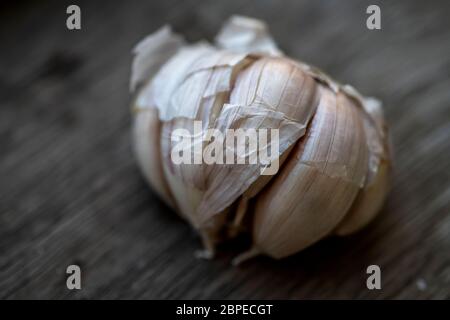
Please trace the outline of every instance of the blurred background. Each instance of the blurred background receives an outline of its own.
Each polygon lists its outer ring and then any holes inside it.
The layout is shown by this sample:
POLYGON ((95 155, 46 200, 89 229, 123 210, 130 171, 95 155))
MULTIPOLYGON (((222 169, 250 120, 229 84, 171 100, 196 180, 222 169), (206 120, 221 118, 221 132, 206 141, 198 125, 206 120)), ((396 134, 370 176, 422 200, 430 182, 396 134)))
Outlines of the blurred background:
POLYGON ((349 299, 449 299, 450 293, 450 1, 296 1, 255 0, 73 1, 41 0, 1 3, 0 11, 0 298, 98 298, 213 299, 349 299), (224 247, 216 259, 211 261, 197 260, 193 254, 201 243, 192 230, 156 197, 146 184, 138 170, 131 152, 129 94, 128 89, 133 46, 143 37, 167 23, 189 40, 212 39, 224 21, 234 13, 264 19, 280 48, 290 56, 320 67, 341 82, 352 84, 364 94, 383 100, 396 156, 392 191, 382 213, 363 231, 347 238, 329 238, 296 255, 280 261, 260 257, 238 267, 230 267, 230 258, 239 252, 233 244, 224 247), (66 288, 66 267, 72 264, 80 265, 82 272, 82 289, 71 291, 66 288), (366 285, 366 267, 372 264, 380 265, 382 274, 382 290, 367 290, 366 285), (68 30, 66 9, 71 3, 81 7, 81 30, 68 30), (368 30, 366 9, 371 3, 381 7, 381 30, 368 30))

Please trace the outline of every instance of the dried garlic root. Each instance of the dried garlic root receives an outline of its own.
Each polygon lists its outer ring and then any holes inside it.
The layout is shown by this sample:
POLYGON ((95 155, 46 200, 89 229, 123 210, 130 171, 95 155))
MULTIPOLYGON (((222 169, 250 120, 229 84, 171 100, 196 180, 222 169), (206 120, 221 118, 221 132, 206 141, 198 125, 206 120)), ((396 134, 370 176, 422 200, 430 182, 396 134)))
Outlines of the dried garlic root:
MULTIPOLYGON (((143 40, 135 48, 130 87, 135 97, 133 104, 133 140, 138 163, 146 179, 161 198, 184 218, 200 233, 205 250, 198 255, 206 258, 213 256, 216 244, 244 232, 249 232, 253 240, 253 248, 235 259, 234 264, 256 255, 264 254, 278 259, 294 254, 330 234, 345 235, 355 232, 367 224, 379 211, 387 194, 391 169, 390 162, 387 130, 380 103, 372 98, 363 98, 353 87, 340 85, 318 69, 283 56, 268 33, 265 23, 253 19, 234 16, 227 22, 217 37, 215 47, 205 42, 188 44, 166 26, 143 40), (173 162, 174 138, 186 138, 175 132, 191 132, 189 149, 194 150, 193 159, 201 159, 208 146, 208 132, 213 129, 221 131, 229 129, 277 129, 278 163, 279 171, 269 175, 270 164, 264 163, 231 164, 198 162, 194 164, 173 162)), ((245 157, 250 157, 257 152, 250 145, 245 157)), ((267 149, 275 148, 274 139, 267 142, 267 149)), ((233 159, 241 156, 231 149, 233 159)), ((227 144, 224 152, 231 151, 227 144)))

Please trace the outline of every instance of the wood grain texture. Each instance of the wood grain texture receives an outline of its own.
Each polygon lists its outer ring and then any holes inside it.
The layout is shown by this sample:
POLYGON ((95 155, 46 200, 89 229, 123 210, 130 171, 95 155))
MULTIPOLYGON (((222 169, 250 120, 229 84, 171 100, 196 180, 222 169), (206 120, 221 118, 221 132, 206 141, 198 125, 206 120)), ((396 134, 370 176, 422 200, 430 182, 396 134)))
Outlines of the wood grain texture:
POLYGON ((442 1, 377 1, 382 11, 382 31, 368 31, 365 26, 365 10, 371 1, 256 1, 242 0, 220 1, 75 1, 82 8, 82 31, 68 31, 65 26, 67 1, 35 1, 1 7, 0 16, 0 298, 158 298, 270 299, 341 298, 379 299, 424 298, 449 299, 450 292, 450 3, 442 1), (346 238, 330 238, 292 257, 279 261, 260 257, 234 269, 229 265, 231 257, 243 248, 227 245, 217 259, 210 261, 197 260, 192 253, 201 245, 192 230, 158 199, 143 181, 132 156, 130 145, 130 121, 128 84, 133 44, 167 22, 190 40, 212 39, 224 20, 235 13, 266 19, 282 49, 291 56, 321 67, 342 82, 351 83, 365 94, 382 98, 390 125, 395 155, 395 171, 392 191, 382 212, 376 220, 362 232, 346 238), (74 292, 65 289, 66 267, 75 263, 82 267, 83 290, 74 292), (366 287, 366 266, 379 264, 382 271, 382 290, 369 291, 366 287))

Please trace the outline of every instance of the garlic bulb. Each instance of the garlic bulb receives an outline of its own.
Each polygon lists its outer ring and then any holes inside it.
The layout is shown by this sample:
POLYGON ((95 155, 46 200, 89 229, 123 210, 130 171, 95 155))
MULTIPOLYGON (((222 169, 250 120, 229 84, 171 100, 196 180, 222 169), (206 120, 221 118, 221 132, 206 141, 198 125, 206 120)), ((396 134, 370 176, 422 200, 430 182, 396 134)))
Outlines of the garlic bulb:
POLYGON ((301 62, 285 57, 268 34, 264 22, 249 18, 234 16, 226 23, 216 38, 216 46, 203 42, 188 44, 166 26, 146 38, 136 46, 130 86, 135 97, 133 104, 133 139, 138 163, 146 179, 163 200, 191 224, 201 235, 205 249, 202 256, 211 256, 217 243, 235 236, 242 232, 248 232, 253 240, 253 247, 234 261, 237 262, 257 254, 265 254, 275 258, 281 258, 295 253, 331 234, 344 235, 357 231, 368 223, 380 209, 387 194, 390 168, 388 137, 380 103, 372 98, 363 98, 353 87, 341 85, 319 70, 301 62), (233 148, 218 138, 220 133, 230 129, 277 133, 259 141, 257 147, 244 139, 243 149, 233 148), (181 162, 174 161, 174 151, 183 142, 181 152, 192 152, 181 162), (261 155, 261 142, 266 152, 271 151, 271 157, 265 161, 253 162, 248 159, 261 155), (231 163, 221 161, 226 157, 236 161, 231 163))

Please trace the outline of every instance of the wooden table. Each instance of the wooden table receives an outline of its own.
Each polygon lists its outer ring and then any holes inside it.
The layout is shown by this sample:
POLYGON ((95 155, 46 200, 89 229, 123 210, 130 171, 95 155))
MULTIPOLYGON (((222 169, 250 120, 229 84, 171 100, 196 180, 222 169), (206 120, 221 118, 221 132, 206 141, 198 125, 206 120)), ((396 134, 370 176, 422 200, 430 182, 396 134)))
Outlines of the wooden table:
POLYGON ((358 298, 362 299, 401 298, 450 298, 450 2, 378 1, 382 14, 382 29, 374 32, 366 28, 366 9, 371 1, 254 1, 244 0, 210 1, 75 1, 82 9, 82 31, 68 31, 65 26, 67 1, 31 1, 0 8, 0 298, 236 298, 358 298), (290 55, 320 67, 342 82, 353 84, 365 94, 382 98, 390 124, 395 152, 395 173, 392 192, 380 216, 364 231, 346 238, 330 238, 292 257, 279 261, 261 257, 237 267, 230 267, 230 258, 239 250, 233 245, 225 246, 218 257, 211 261, 197 260, 192 253, 201 246, 192 230, 157 198, 147 186, 138 171, 130 147, 129 79, 132 47, 140 39, 167 22, 192 41, 204 38, 211 40, 224 20, 235 12, 265 19, 282 49, 290 55), (69 291, 66 287, 66 266, 77 263, 82 269, 82 290, 69 291), (367 290, 366 285, 366 267, 372 264, 380 265, 382 274, 382 290, 367 290))

